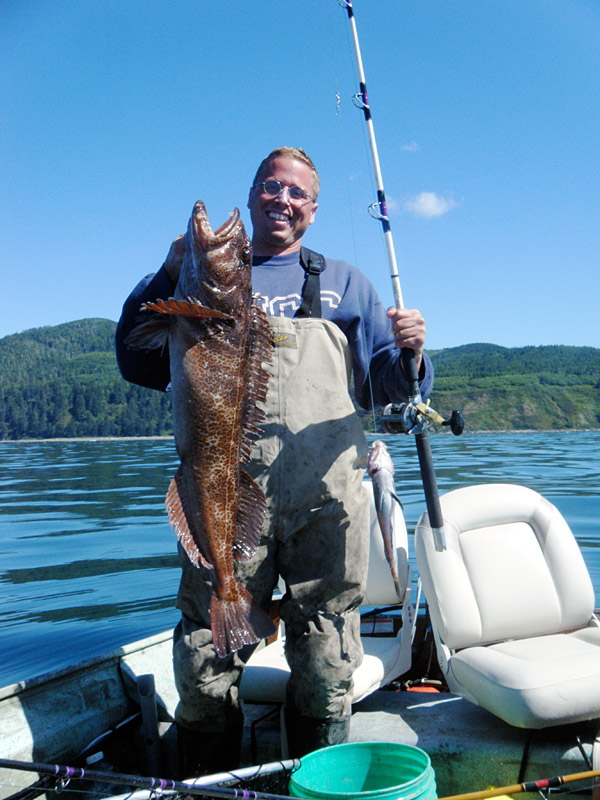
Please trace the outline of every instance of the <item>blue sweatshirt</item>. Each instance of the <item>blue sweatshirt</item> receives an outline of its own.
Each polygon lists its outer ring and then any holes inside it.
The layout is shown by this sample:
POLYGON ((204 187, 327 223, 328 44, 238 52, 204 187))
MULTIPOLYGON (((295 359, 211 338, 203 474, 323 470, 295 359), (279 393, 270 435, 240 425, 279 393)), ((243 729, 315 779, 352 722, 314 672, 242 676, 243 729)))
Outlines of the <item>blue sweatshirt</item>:
MULTIPOLYGON (((391 324, 372 284, 358 269, 343 261, 325 259, 325 266, 320 276, 321 316, 339 326, 346 336, 352 353, 356 399, 363 408, 370 409, 372 402, 377 406, 406 400, 408 387, 401 368, 400 355, 391 333, 391 324)), ((152 388, 165 390, 170 380, 168 353, 156 351, 130 351, 123 342, 135 324, 142 302, 172 296, 175 288, 162 267, 155 275, 149 275, 140 282, 125 303, 116 334, 117 358, 123 377, 132 382, 152 388)), ((253 291, 259 295, 257 303, 270 316, 293 317, 300 305, 305 273, 297 253, 253 260, 253 291)), ((433 369, 430 359, 424 354, 420 374, 420 391, 425 400, 433 388, 433 369)))

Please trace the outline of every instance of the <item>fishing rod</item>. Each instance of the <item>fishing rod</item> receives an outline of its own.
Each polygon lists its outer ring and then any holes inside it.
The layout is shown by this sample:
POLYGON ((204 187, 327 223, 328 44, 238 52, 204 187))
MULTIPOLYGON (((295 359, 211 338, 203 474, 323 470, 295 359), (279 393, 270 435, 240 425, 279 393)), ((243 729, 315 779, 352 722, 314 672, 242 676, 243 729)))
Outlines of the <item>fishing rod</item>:
MULTIPOLYGON (((226 800, 291 800, 288 795, 273 794, 251 790, 216 786, 204 782, 217 777, 221 780, 225 779, 225 775, 203 777, 195 781, 185 782, 166 779, 123 774, 62 765, 0 759, 0 768, 31 772, 55 777, 61 792, 71 780, 79 780, 102 783, 121 784, 147 790, 151 795, 166 792, 222 798, 226 800)), ((260 766, 250 777, 254 777, 270 772, 285 769, 291 770, 300 766, 300 761, 296 759, 260 766)), ((233 780, 243 776, 230 772, 229 779, 233 780)))
MULTIPOLYGON (((86 769, 68 766, 0 759, 0 768, 10 769, 37 773, 55 778, 61 790, 65 788, 71 780, 81 780, 93 782, 128 785, 147 790, 152 794, 158 795, 164 791, 237 800, 292 800, 288 795, 272 794, 250 790, 220 787, 206 783, 213 778, 224 780, 226 775, 206 776, 195 781, 185 782, 86 769)), ((438 800, 486 800, 490 798, 520 793, 539 792, 545 789, 553 789, 573 782, 600 778, 600 769, 581 772, 466 793, 446 796, 438 800)), ((295 759, 261 766, 251 777, 283 769, 291 770, 300 766, 300 760, 295 759)), ((241 772, 248 773, 248 769, 240 771, 239 775, 235 773, 228 774, 231 779, 242 777, 241 772)))
POLYGON ((548 789, 557 788, 565 784, 578 781, 600 777, 600 770, 592 770, 588 771, 533 781, 528 781, 523 783, 468 793, 448 796, 439 799, 442 800, 485 800, 489 798, 525 792, 539 792, 543 789, 548 789))
MULTIPOLYGON (((433 423, 449 426, 455 435, 461 434, 464 427, 461 413, 455 410, 447 421, 421 400, 415 354, 412 349, 402 348, 401 355, 402 367, 409 386, 408 403, 387 405, 382 416, 382 424, 389 433, 414 433, 427 509, 436 549, 441 551, 446 549, 444 525, 427 428, 433 423)), ((338 0, 339 5, 346 9, 352 35, 358 71, 360 91, 352 97, 354 105, 363 111, 368 133, 377 189, 377 201, 369 207, 369 213, 382 224, 394 296, 395 306, 402 310, 404 306, 394 246, 374 131, 355 19, 351 0, 338 0)))

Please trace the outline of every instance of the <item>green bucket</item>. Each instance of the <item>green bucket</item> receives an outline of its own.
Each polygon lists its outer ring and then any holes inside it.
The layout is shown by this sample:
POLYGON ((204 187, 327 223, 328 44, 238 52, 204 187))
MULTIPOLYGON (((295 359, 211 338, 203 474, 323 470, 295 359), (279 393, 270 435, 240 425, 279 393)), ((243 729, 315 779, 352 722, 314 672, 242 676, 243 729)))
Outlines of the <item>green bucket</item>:
POLYGON ((289 794, 294 797, 321 800, 349 800, 354 797, 363 800, 431 800, 436 797, 435 775, 428 755, 421 749, 405 744, 386 742, 361 742, 337 745, 321 749, 302 757, 300 767, 292 773, 289 784, 289 794))

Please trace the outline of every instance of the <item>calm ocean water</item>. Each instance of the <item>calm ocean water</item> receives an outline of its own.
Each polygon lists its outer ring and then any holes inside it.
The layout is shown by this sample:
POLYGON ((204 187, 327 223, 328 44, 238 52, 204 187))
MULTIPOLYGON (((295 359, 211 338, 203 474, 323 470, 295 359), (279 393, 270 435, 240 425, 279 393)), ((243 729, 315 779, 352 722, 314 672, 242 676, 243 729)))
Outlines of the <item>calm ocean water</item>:
MULTIPOLYGON (((173 626, 177 620, 174 602, 179 576, 174 535, 168 525, 162 499, 178 462, 172 440, 103 440, 47 442, 0 442, 0 686, 59 668, 173 626)), ((560 432, 550 433, 434 435, 430 438, 440 493, 473 483, 508 482, 526 485, 542 493, 557 506, 568 521, 580 545, 596 590, 596 603, 600 606, 600 432, 560 432)), ((396 482, 410 533, 425 506, 412 437, 385 437, 396 466, 396 482)))

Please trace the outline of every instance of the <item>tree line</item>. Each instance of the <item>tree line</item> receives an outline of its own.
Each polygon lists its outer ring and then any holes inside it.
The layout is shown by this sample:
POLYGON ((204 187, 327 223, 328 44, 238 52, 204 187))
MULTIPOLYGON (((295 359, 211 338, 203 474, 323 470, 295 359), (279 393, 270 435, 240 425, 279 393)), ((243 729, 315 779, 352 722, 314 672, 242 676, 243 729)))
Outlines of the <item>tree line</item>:
POLYGON ((114 354, 114 337, 117 323, 102 319, 87 319, 57 326, 34 329, 0 339, 0 439, 129 436, 148 436, 169 435, 173 432, 170 395, 132 385, 121 378, 114 354))
MULTIPOLYGON (((61 325, 34 329, 0 339, 0 440, 32 438, 156 436, 171 435, 173 431, 170 395, 129 384, 120 377, 114 353, 115 322, 103 319, 85 319, 61 325)), ((506 348, 491 344, 472 344, 430 352, 437 376, 430 405, 445 417, 455 408, 463 410, 467 430, 495 430, 589 428, 600 427, 600 348, 561 346, 506 348)), ((373 429, 372 414, 361 413, 365 428, 373 429)))

